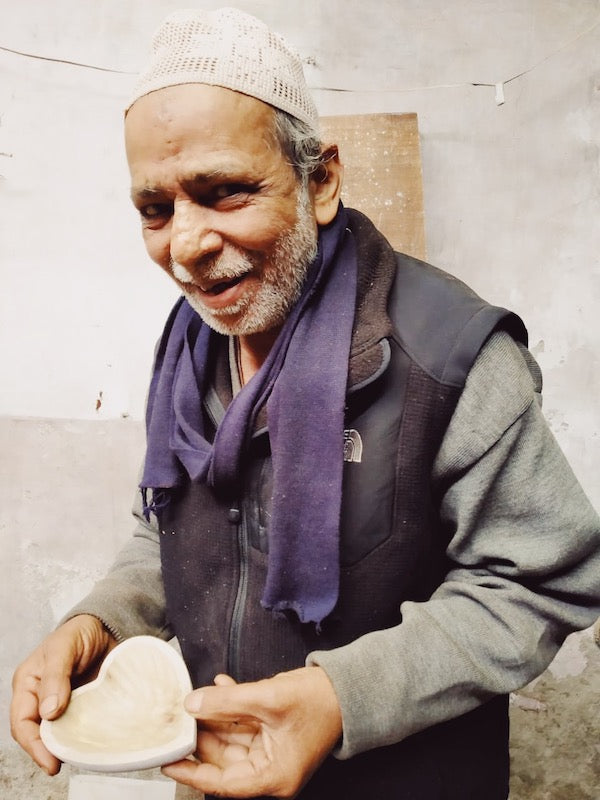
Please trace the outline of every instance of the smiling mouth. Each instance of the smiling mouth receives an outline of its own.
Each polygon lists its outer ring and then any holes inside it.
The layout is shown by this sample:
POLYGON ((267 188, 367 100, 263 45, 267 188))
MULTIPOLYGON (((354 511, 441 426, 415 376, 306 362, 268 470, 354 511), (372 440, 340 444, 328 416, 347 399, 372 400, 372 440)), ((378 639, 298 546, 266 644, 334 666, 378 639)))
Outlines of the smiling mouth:
POLYGON ((247 275, 249 273, 245 273, 228 281, 219 282, 205 289, 205 288, 200 287, 205 294, 209 294, 213 296, 217 296, 240 283, 247 275))

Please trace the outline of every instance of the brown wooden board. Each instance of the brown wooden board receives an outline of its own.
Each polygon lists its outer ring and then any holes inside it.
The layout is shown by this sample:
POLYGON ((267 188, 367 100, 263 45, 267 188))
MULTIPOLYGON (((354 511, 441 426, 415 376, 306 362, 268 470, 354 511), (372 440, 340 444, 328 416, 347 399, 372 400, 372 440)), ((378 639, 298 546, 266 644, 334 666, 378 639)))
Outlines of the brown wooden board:
POLYGON ((344 185, 342 200, 347 207, 355 208, 366 214, 396 249, 422 259, 426 257, 425 242, 422 176, 417 117, 415 113, 397 114, 373 114, 326 117, 320 119, 323 144, 338 144, 341 160, 345 168, 344 185))

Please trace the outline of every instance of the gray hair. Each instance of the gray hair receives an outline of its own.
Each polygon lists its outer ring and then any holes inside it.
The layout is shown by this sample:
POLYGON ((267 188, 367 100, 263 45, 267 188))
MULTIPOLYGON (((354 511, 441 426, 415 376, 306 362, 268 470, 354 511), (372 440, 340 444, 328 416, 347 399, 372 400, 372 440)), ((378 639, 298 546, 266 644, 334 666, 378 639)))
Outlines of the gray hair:
POLYGON ((323 165, 321 140, 314 128, 303 121, 280 109, 274 109, 274 121, 273 128, 276 140, 285 156, 293 167, 301 183, 306 187, 310 178, 323 165))

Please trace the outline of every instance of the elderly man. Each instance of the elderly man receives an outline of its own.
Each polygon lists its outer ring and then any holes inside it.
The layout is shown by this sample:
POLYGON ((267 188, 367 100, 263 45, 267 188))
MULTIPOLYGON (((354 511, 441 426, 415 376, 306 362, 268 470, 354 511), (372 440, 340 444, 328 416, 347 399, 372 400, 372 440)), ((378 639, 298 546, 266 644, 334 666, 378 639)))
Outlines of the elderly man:
POLYGON ((544 670, 569 631, 590 625, 599 612, 600 524, 540 415, 540 373, 525 346, 524 324, 509 311, 489 305, 459 282, 431 267, 395 253, 365 217, 340 205, 342 171, 336 147, 319 143, 316 112, 296 56, 256 19, 231 9, 173 14, 159 29, 151 67, 143 74, 126 117, 126 145, 133 190, 148 253, 182 289, 159 344, 148 399, 147 444, 136 533, 107 576, 17 670, 12 711, 14 737, 50 775, 61 766, 39 741, 39 719, 59 717, 68 702, 71 682, 94 668, 118 640, 136 634, 177 635, 196 688, 185 703, 199 726, 197 758, 164 767, 166 775, 219 797, 386 798, 499 800, 508 796, 508 694, 544 670))

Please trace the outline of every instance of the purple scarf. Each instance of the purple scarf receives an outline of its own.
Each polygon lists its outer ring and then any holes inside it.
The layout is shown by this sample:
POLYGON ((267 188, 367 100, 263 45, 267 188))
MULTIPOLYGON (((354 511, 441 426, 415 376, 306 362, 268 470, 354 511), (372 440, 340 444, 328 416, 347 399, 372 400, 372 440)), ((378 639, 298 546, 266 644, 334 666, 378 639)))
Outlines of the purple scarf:
POLYGON ((141 486, 146 514, 159 511, 169 500, 169 491, 189 478, 216 488, 236 486, 246 444, 252 433, 259 410, 266 403, 273 464, 273 490, 267 578, 262 601, 264 607, 279 612, 294 610, 301 621, 319 623, 335 608, 339 588, 339 526, 342 488, 344 411, 347 374, 356 296, 356 256, 353 237, 346 227, 346 214, 342 206, 332 224, 320 230, 318 254, 309 270, 306 284, 261 369, 231 402, 211 444, 203 435, 202 398, 206 387, 209 338, 214 335, 183 298, 178 301, 167 322, 156 357, 147 406, 147 453, 141 486), (147 490, 152 489, 152 503, 147 502, 147 490))

